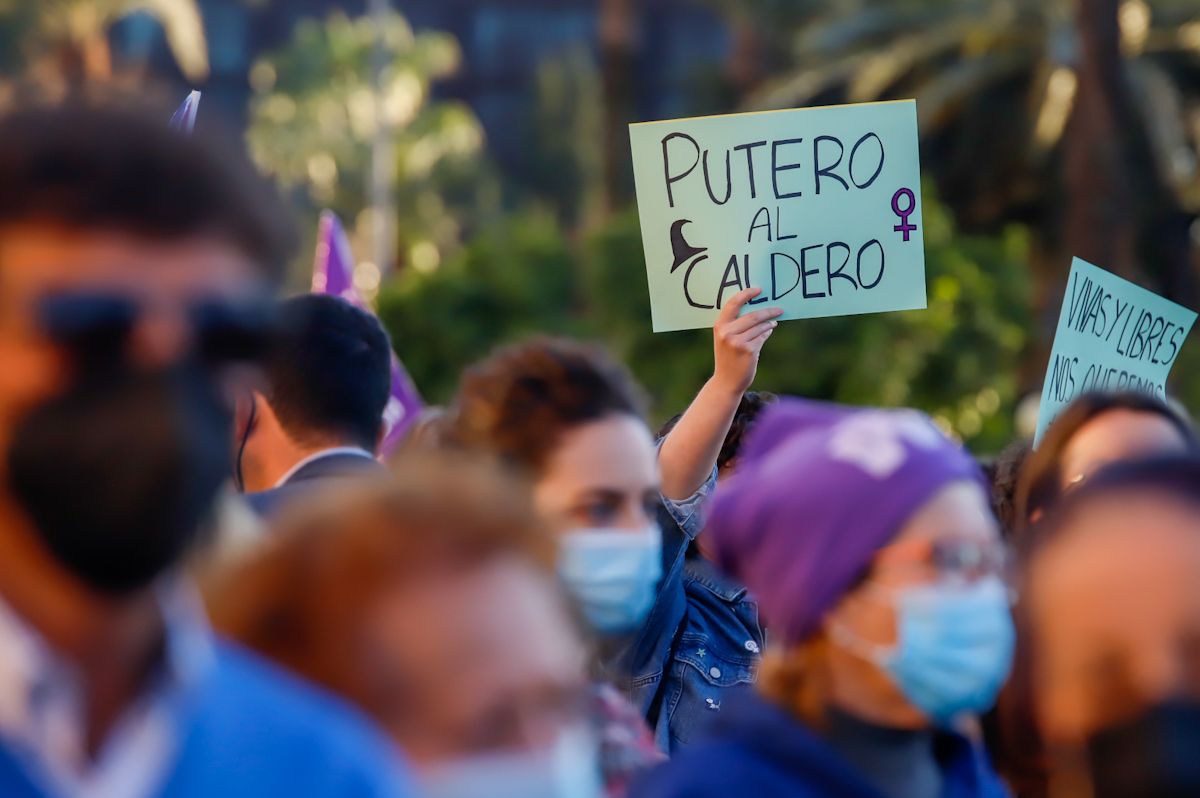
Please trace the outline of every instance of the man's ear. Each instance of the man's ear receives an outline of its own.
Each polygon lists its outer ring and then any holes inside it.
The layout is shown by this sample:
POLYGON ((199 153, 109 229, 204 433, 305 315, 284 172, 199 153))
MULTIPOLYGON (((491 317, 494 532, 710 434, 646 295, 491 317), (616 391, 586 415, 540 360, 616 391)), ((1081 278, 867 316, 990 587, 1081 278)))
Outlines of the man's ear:
POLYGON ((234 401, 233 414, 233 428, 235 438, 240 439, 246 435, 248 426, 256 414, 259 394, 255 391, 238 394, 234 401))
POLYGON ((251 409, 254 400, 252 394, 238 395, 234 400, 233 409, 233 432, 235 440, 242 438, 245 434, 251 415, 251 409))
POLYGON ((273 418, 274 414, 265 396, 257 390, 252 390, 241 395, 235 400, 234 415, 234 430, 235 438, 239 441, 249 437, 257 429, 261 427, 264 419, 273 418))

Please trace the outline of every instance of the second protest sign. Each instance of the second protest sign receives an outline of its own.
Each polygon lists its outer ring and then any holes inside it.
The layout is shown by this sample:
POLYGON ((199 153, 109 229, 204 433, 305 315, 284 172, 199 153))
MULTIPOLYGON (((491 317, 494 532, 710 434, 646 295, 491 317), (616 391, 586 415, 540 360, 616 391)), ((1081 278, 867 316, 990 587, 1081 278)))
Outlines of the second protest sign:
POLYGON ((1035 439, 1037 444, 1054 418, 1076 397, 1087 392, 1142 392, 1166 400, 1166 380, 1197 317, 1196 313, 1076 257, 1073 262, 1061 310, 1043 390, 1035 439))

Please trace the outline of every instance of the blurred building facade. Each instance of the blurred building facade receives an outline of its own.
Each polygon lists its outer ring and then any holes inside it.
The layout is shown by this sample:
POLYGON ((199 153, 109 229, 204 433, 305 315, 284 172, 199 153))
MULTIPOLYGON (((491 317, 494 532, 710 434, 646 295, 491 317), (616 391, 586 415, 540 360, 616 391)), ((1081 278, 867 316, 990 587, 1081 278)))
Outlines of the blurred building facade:
MULTIPOLYGON (((415 28, 446 31, 454 35, 462 48, 463 64, 458 75, 434 88, 437 95, 467 101, 483 122, 493 155, 503 162, 519 157, 524 121, 532 114, 538 68, 547 60, 578 52, 602 67, 602 25, 610 42, 614 36, 612 7, 617 7, 616 35, 636 79, 629 96, 631 114, 638 119, 666 118, 686 113, 683 99, 698 62, 719 62, 729 48, 728 33, 717 13, 695 0, 447 0, 394 0, 392 7, 404 15, 415 28)), ((286 43, 295 22, 304 17, 323 17, 339 10, 352 17, 367 13, 367 0, 198 0, 206 26, 212 73, 204 86, 205 100, 236 122, 244 123, 250 67, 258 56, 286 43)), ((185 87, 155 21, 137 14, 118 24, 112 33, 116 57, 150 64, 151 70, 185 87)))

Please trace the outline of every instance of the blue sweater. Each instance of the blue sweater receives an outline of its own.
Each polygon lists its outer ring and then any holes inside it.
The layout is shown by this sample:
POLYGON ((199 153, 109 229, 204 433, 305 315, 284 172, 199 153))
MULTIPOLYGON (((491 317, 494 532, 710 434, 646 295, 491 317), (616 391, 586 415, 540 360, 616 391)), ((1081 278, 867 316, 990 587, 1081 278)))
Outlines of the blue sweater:
MULTIPOLYGON (((190 697, 178 755, 159 794, 164 798, 265 798, 297 796, 316 798, 405 798, 413 793, 390 744, 349 707, 227 643, 215 643, 216 659, 190 697)), ((49 795, 8 747, 0 746, 0 796, 7 798, 44 798, 49 795)))
MULTIPOLYGON (((753 796, 757 798, 882 798, 877 791, 852 769, 836 751, 782 709, 768 702, 749 689, 736 696, 731 696, 719 720, 710 727, 710 737, 687 747, 632 788, 629 798, 728 798, 732 796, 753 796)), ((939 736, 935 745, 943 786, 941 798, 1005 798, 1006 790, 987 764, 978 748, 963 736, 949 733, 939 736)))

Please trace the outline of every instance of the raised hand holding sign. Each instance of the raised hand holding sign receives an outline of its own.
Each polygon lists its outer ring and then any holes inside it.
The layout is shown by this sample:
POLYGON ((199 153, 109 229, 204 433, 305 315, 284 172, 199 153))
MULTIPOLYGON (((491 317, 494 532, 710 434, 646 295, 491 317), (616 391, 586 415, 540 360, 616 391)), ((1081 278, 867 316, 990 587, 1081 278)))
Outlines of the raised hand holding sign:
POLYGON ((784 312, 779 308, 761 309, 741 315, 742 309, 763 292, 761 288, 748 288, 737 293, 722 309, 714 330, 714 378, 729 391, 739 396, 750 388, 756 374, 759 357, 762 349, 777 325, 777 320, 784 312))

